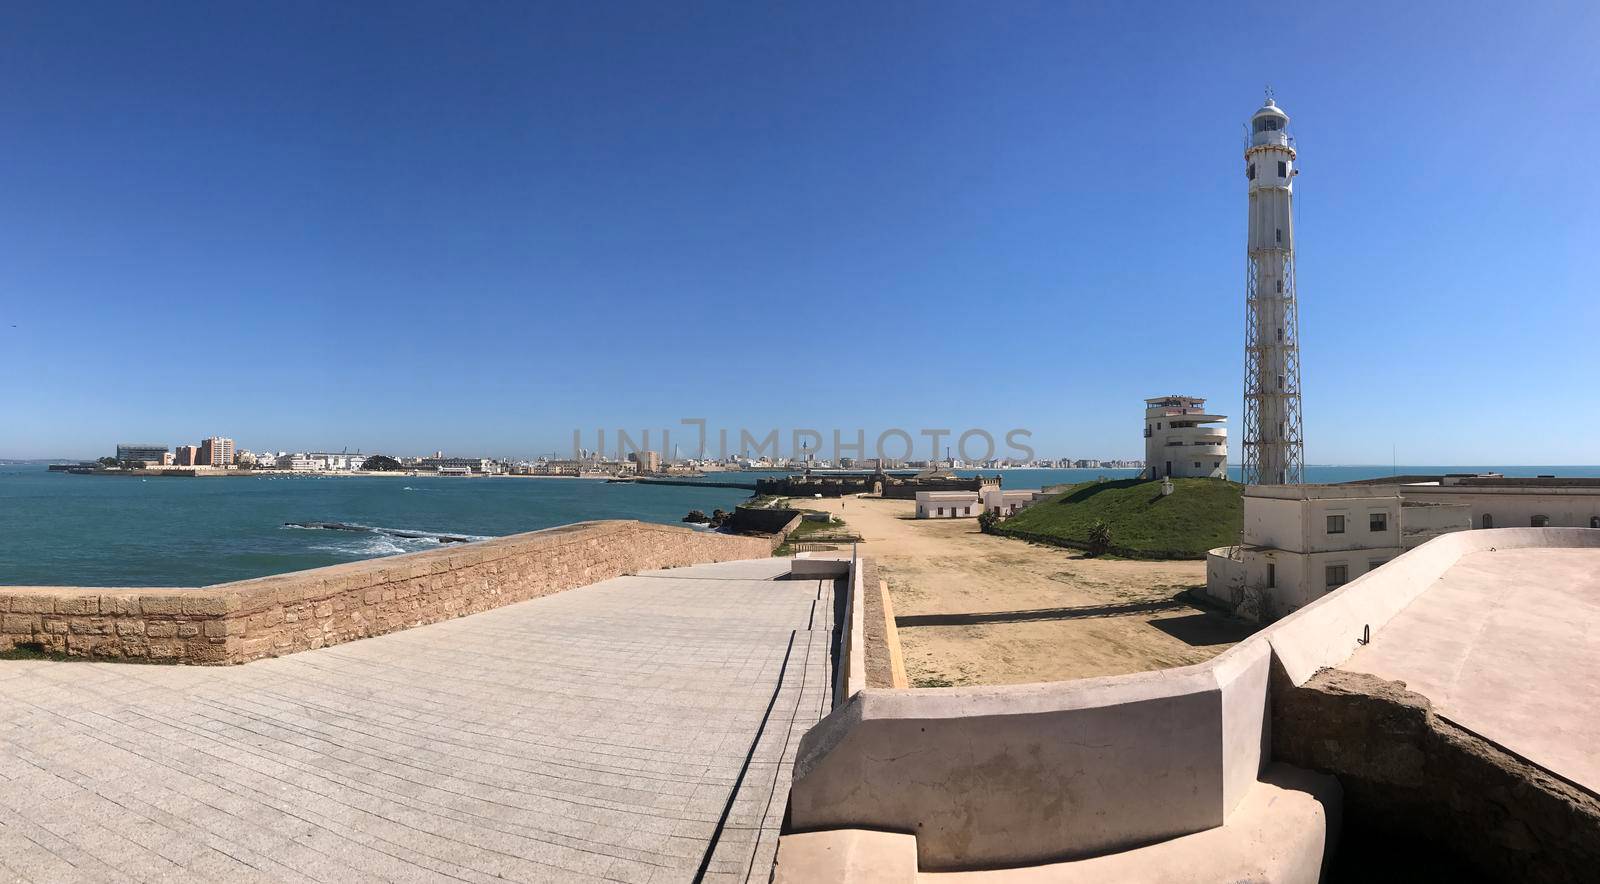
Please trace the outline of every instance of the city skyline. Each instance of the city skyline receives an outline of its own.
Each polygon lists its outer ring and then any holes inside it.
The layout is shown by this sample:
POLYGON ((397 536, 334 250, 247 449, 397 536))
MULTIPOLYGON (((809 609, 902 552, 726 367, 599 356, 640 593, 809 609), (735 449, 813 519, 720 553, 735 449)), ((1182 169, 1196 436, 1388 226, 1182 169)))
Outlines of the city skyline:
POLYGON ((1029 428, 1038 454, 1137 457, 1140 400, 1173 392, 1203 396, 1241 428, 1243 128, 1269 82, 1292 114, 1304 161, 1296 191, 1307 463, 1586 464, 1600 418, 1570 408, 1593 368, 1586 332, 1600 319, 1597 184, 1524 157, 1530 138, 1564 158, 1600 135, 1588 50, 1600 35, 1595 9, 1468 10, 1428 4, 1386 11, 1382 29, 1362 9, 1220 16, 1209 10, 915 7, 689 11, 651 8, 436 11, 241 10, 224 23, 195 10, 21 9, 5 35, 3 218, 11 267, 1 295, 0 370, 10 379, 0 453, 12 458, 89 457, 121 441, 227 429, 238 439, 294 439, 317 449, 478 451, 511 457, 566 450, 574 428, 675 426, 683 413, 728 426, 1029 428))

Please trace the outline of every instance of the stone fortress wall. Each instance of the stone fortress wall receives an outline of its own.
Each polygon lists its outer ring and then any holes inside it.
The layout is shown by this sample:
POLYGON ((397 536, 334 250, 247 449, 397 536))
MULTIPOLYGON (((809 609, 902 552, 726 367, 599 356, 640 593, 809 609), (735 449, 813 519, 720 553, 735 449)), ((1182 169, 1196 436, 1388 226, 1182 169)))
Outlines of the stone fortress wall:
POLYGON ((769 556, 782 536, 733 536, 633 521, 594 521, 432 550, 197 588, 0 587, 0 652, 23 648, 98 659, 207 664, 241 663, 340 643, 458 617, 641 571, 769 556))
POLYGON ((755 486, 757 495, 797 497, 839 497, 858 494, 880 495, 886 499, 914 500, 918 492, 933 491, 970 491, 979 493, 988 488, 1000 488, 1002 476, 964 478, 949 476, 900 476, 874 473, 870 474, 811 474, 759 479, 755 486))

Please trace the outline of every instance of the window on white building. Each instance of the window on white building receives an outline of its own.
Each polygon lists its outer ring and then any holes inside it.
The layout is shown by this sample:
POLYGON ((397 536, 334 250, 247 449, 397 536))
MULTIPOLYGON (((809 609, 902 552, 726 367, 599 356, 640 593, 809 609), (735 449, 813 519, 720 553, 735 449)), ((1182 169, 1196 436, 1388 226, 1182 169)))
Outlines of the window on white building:
POLYGON ((1549 518, 1547 515, 1539 514, 1531 517, 1530 522, 1530 527, 1541 528, 1549 527, 1549 518))
POLYGON ((1277 165, 1278 167, 1278 175, 1280 178, 1287 177, 1287 165, 1286 161, 1279 161, 1277 165))
POLYGON ((1270 563, 1267 565, 1266 588, 1274 588, 1276 584, 1275 565, 1270 563))
POLYGON ((1387 513, 1371 513, 1369 516, 1369 528, 1371 532, 1383 532, 1387 530, 1387 513))
POLYGON ((1201 462, 1194 462, 1194 468, 1197 469, 1203 468, 1201 462))
POLYGON ((1281 228, 1275 230, 1276 240, 1277 243, 1281 244, 1283 240, 1281 228))
POLYGON ((1325 587, 1330 590, 1346 583, 1348 567, 1345 563, 1331 564, 1325 566, 1325 587))
POLYGON ((1492 514, 1484 513, 1481 518, 1481 527, 1486 529, 1495 527, 1492 514))
POLYGON ((1600 516, 1592 516, 1590 520, 1590 529, 1600 529, 1600 516))
POLYGON ((1345 532, 1345 517, 1342 515, 1328 515, 1326 518, 1327 534, 1341 534, 1345 532))
POLYGON ((1255 176, 1255 166, 1252 162, 1247 167, 1247 180, 1254 180, 1255 176))
POLYGON ((937 516, 944 516, 944 508, 940 506, 937 510, 937 516))

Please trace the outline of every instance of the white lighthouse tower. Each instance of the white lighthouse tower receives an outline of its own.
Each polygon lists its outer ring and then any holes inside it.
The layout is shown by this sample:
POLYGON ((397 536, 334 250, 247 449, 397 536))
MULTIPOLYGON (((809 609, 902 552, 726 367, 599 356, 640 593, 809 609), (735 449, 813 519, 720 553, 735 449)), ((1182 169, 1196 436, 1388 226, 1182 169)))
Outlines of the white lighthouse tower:
POLYGON ((1270 93, 1265 103, 1251 118, 1249 142, 1245 154, 1249 209, 1247 252, 1245 415, 1242 480, 1247 486, 1303 483, 1303 447, 1293 224, 1293 178, 1297 174, 1295 148, 1286 128, 1290 117, 1277 107, 1270 93))

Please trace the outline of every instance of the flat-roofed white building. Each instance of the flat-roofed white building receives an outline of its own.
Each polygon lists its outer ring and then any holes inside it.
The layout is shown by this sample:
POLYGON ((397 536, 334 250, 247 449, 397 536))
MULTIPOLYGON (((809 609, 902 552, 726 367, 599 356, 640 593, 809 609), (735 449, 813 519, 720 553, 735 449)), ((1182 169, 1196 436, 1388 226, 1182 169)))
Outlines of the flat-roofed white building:
POLYGON ((924 491, 916 493, 916 517, 920 519, 933 518, 952 518, 977 517, 983 510, 983 500, 977 490, 971 491, 924 491))
POLYGON ((1002 516, 1012 515, 1045 496, 1043 490, 1003 490, 999 487, 986 487, 981 492, 984 509, 1002 516))
POLYGON ((1272 485, 1245 487, 1242 538, 1238 545, 1210 551, 1207 558, 1207 594, 1236 607, 1253 601, 1257 615, 1268 618, 1282 617, 1361 575, 1378 568, 1401 553, 1441 534, 1471 528, 1466 507, 1440 504, 1414 504, 1404 501, 1398 485, 1272 485))
POLYGON ((1227 420, 1225 416, 1207 413, 1204 398, 1188 396, 1172 395, 1146 400, 1144 436, 1146 444, 1146 475, 1150 478, 1227 478, 1227 429, 1217 425, 1227 420))

